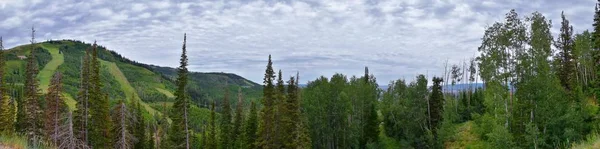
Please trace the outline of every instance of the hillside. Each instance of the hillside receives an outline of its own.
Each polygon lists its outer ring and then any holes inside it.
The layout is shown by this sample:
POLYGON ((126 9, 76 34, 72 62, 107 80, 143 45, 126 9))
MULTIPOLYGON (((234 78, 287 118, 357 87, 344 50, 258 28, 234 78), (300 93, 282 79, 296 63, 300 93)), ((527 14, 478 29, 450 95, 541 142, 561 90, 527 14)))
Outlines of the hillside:
MULTIPOLYGON (((175 88, 174 83, 176 72, 176 68, 161 67, 139 63, 125 58, 114 51, 106 50, 105 47, 99 46, 99 56, 101 63, 101 78, 104 85, 103 90, 108 93, 112 102, 124 99, 134 99, 143 101, 143 105, 148 112, 153 113, 157 111, 162 111, 163 102, 166 106, 172 102, 174 97, 173 92, 175 88)), ((75 106, 77 93, 80 77, 81 60, 86 48, 90 50, 92 45, 78 41, 62 40, 60 41, 48 41, 37 44, 35 48, 36 58, 40 72, 37 77, 40 82, 40 92, 45 93, 48 87, 51 76, 57 71, 63 73, 64 96, 69 108, 73 110, 75 106)), ((223 89, 226 81, 232 98, 237 94, 237 89, 241 87, 247 102, 258 99, 261 95, 262 86, 255 83, 235 74, 217 73, 206 73, 192 72, 190 77, 187 90, 193 102, 200 107, 204 107, 208 101, 214 99, 217 103, 221 101, 224 93, 223 89)), ((21 98, 22 88, 24 80, 25 62, 28 54, 31 49, 30 45, 24 45, 9 49, 5 57, 7 60, 6 80, 10 87, 10 91, 13 97, 21 98)))

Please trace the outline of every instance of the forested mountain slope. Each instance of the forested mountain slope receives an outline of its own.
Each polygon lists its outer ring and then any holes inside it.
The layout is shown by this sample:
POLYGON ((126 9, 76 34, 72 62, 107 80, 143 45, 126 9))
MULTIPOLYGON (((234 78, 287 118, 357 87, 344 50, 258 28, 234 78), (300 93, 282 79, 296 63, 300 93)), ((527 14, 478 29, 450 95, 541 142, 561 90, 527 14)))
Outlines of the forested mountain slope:
MULTIPOLYGON (((109 94, 111 101, 117 101, 121 99, 140 99, 145 102, 144 107, 150 112, 161 109, 163 104, 170 105, 173 99, 174 83, 176 72, 176 68, 162 67, 139 63, 125 58, 117 53, 106 49, 105 47, 99 46, 99 56, 102 67, 100 72, 102 81, 105 82, 104 91, 109 94)), ((82 59, 86 49, 91 49, 92 45, 78 41, 66 40, 59 41, 50 41, 39 43, 35 49, 36 57, 40 70, 37 78, 40 80, 40 86, 41 92, 46 92, 50 80, 54 72, 58 71, 64 74, 64 96, 70 108, 74 108, 75 101, 74 99, 77 94, 79 84, 82 59)), ((221 100, 224 93, 223 88, 227 85, 231 92, 237 92, 238 88, 241 88, 247 100, 257 100, 261 95, 262 86, 235 74, 219 73, 190 73, 189 85, 187 89, 192 100, 195 104, 201 107, 206 107, 209 100, 215 100, 218 104, 221 100)), ((11 94, 15 97, 19 97, 22 93, 21 89, 23 85, 26 59, 30 49, 30 45, 24 45, 9 49, 5 55, 7 61, 6 80, 10 87, 11 94)))

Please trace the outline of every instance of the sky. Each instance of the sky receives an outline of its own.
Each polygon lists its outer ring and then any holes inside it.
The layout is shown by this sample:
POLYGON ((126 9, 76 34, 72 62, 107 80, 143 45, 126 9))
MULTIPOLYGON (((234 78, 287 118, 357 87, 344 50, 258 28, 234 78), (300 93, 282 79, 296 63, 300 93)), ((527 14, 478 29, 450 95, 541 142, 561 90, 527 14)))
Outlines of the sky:
POLYGON ((486 27, 502 19, 512 9, 516 9, 520 16, 526 16, 538 11, 553 21, 553 34, 559 33, 560 15, 562 10, 577 32, 591 29, 595 0, 278 0, 203 0, 197 1, 182 0, 0 0, 0 33, 7 48, 29 43, 31 26, 35 26, 38 41, 72 39, 90 43, 94 41, 135 61, 162 66, 178 67, 183 38, 186 32, 190 70, 200 72, 221 72, 234 73, 261 84, 269 53, 272 55, 275 70, 281 69, 286 78, 299 72, 301 84, 322 76, 329 77, 336 73, 342 73, 348 76, 364 74, 364 67, 368 67, 381 86, 393 80, 401 79, 412 80, 416 75, 439 76, 443 74, 445 61, 454 64, 478 55, 477 50, 486 27))

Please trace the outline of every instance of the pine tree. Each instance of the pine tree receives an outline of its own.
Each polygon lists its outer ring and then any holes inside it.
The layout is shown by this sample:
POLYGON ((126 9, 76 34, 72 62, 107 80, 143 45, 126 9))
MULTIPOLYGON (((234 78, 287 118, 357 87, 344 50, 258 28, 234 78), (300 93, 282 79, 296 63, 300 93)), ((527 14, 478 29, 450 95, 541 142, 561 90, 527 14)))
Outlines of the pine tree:
POLYGON ((233 148, 243 148, 242 143, 243 143, 242 138, 243 138, 241 134, 243 133, 242 126, 243 128, 244 117, 243 108, 242 91, 240 87, 238 90, 238 98, 235 112, 235 116, 233 122, 233 127, 232 136, 233 148))
POLYGON ((559 77, 561 84, 565 90, 569 91, 573 90, 575 86, 574 83, 576 82, 575 77, 575 63, 576 61, 573 56, 574 45, 573 34, 573 29, 570 25, 563 12, 561 14, 562 19, 560 33, 558 38, 555 42, 555 46, 559 51, 556 59, 559 64, 559 77))
POLYGON ((299 72, 297 72, 296 77, 295 86, 297 98, 296 102, 298 109, 297 107, 298 113, 298 121, 296 122, 296 126, 295 135, 296 139, 295 144, 297 149, 310 149, 312 146, 312 142, 310 136, 310 132, 308 126, 308 119, 305 113, 301 107, 301 90, 299 84, 299 72))
POLYGON ((368 67, 365 67, 364 85, 365 85, 368 92, 365 101, 364 115, 363 121, 364 119, 363 130, 363 136, 360 141, 360 147, 366 148, 367 143, 375 143, 379 141, 379 125, 376 107, 378 97, 377 88, 378 88, 373 76, 369 75, 368 67))
POLYGON ((74 115, 74 132, 77 138, 84 142, 89 143, 88 139, 89 113, 89 91, 90 71, 89 66, 90 56, 89 51, 90 50, 86 49, 83 58, 82 56, 82 61, 80 73, 80 82, 78 91, 77 100, 76 106, 77 108, 74 115))
POLYGON ((274 114, 275 110, 276 92, 274 84, 273 86, 273 81, 275 77, 274 72, 272 66, 271 56, 270 54, 263 82, 264 83, 263 92, 263 97, 262 101, 263 107, 260 113, 260 119, 258 131, 258 139, 256 143, 257 147, 265 149, 272 149, 276 148, 274 143, 275 137, 273 133, 275 128, 274 120, 275 120, 274 114))
POLYGON ((136 139, 132 132, 131 126, 136 122, 131 120, 135 120, 135 116, 132 114, 135 109, 133 110, 127 106, 123 100, 119 100, 119 102, 117 105, 113 110, 113 119, 115 123, 114 133, 115 135, 115 144, 114 148, 121 149, 128 149, 133 148, 135 143, 134 143, 136 139))
POLYGON ((244 126, 244 134, 243 132, 244 138, 244 148, 249 149, 257 149, 256 143, 258 139, 257 133, 258 125, 257 109, 254 101, 251 102, 250 110, 248 116, 248 118, 244 126))
MULTIPOLYGON (((299 108, 297 88, 294 77, 291 77, 288 82, 287 97, 280 106, 282 107, 280 112, 282 116, 281 119, 281 132, 291 132, 289 133, 282 134, 283 148, 297 148, 298 144, 296 144, 297 140, 297 136, 299 135, 298 128, 300 120, 299 113, 299 108)), ((279 88, 279 83, 278 86, 279 88)))
POLYGON ((442 120, 443 106, 443 102, 444 102, 441 83, 444 82, 442 78, 435 77, 432 79, 433 83, 431 94, 429 98, 430 115, 429 120, 430 124, 429 129, 433 132, 431 133, 436 134, 438 126, 439 126, 442 120))
POLYGON ((147 144, 145 133, 146 135, 146 123, 142 114, 142 110, 140 105, 140 101, 134 98, 131 98, 133 105, 132 103, 133 110, 132 110, 134 120, 135 118, 134 125, 133 132, 135 139, 135 143, 133 147, 136 149, 145 149, 146 147, 146 142, 147 144))
POLYGON ((269 148, 281 148, 284 146, 283 137, 285 132, 286 132, 284 127, 282 123, 283 122, 284 114, 283 112, 285 111, 284 106, 286 98, 286 92, 281 69, 278 72, 277 79, 275 95, 274 101, 273 112, 274 121, 273 122, 274 127, 272 130, 271 135, 273 136, 271 145, 269 148))
POLYGON ((219 139, 220 137, 220 148, 223 149, 230 149, 232 148, 231 143, 233 143, 232 138, 232 134, 231 130, 232 126, 232 117, 230 103, 229 94, 229 90, 226 82, 225 93, 221 107, 221 111, 220 130, 220 134, 219 139))
POLYGON ((89 93, 90 117, 91 123, 89 129, 90 130, 89 139, 92 148, 111 148, 113 139, 111 134, 112 122, 109 111, 110 109, 108 97, 102 90, 103 86, 100 76, 100 62, 98 59, 98 51, 96 43, 94 43, 93 46, 91 59, 90 64, 90 87, 89 93))
POLYGON ((46 102, 47 106, 45 110, 45 130, 47 138, 49 138, 53 144, 58 145, 61 122, 61 119, 63 111, 66 110, 62 97, 62 75, 60 72, 56 72, 51 80, 46 97, 46 102))
POLYGON ((2 37, 0 37, 0 135, 5 134, 5 135, 9 135, 13 134, 15 130, 14 125, 16 111, 15 113, 15 105, 8 94, 5 87, 6 86, 4 81, 5 79, 4 75, 5 67, 4 50, 2 37))
POLYGON ((38 73, 38 65, 36 62, 35 54, 34 53, 36 45, 35 42, 35 30, 36 29, 32 28, 32 34, 30 55, 26 66, 25 86, 25 90, 24 92, 25 96, 24 103, 23 102, 25 116, 24 121, 24 131, 30 141, 36 142, 44 135, 43 130, 43 124, 42 117, 43 112, 40 106, 39 100, 39 88, 38 90, 39 83, 36 77, 38 73))
POLYGON ((171 142, 172 147, 177 148, 183 148, 190 149, 190 132, 188 126, 188 116, 189 102, 187 98, 186 87, 187 83, 188 71, 187 67, 188 63, 188 59, 186 53, 186 34, 184 34, 184 40, 182 49, 182 53, 180 61, 180 65, 177 70, 178 70, 178 77, 176 82, 177 86, 177 89, 175 93, 175 102, 172 108, 172 114, 171 118, 173 122, 169 134, 169 138, 171 142))
POLYGON ((211 106, 211 111, 210 116, 208 130, 209 128, 207 139, 207 143, 205 147, 207 149, 217 149, 218 145, 216 133, 217 133, 216 123, 215 101, 212 101, 211 106))

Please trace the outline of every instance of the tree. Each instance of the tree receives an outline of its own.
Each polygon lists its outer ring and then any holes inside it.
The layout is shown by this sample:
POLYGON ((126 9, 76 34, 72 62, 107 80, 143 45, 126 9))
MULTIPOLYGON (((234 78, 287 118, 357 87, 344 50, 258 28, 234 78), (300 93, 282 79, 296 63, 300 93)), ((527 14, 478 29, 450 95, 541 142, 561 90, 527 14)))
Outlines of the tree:
POLYGON ((15 112, 15 104, 11 97, 7 94, 5 86, 6 86, 4 81, 5 79, 4 75, 5 69, 5 67, 4 50, 2 37, 0 37, 0 135, 4 134, 5 135, 9 135, 13 134, 15 130, 14 126, 16 110, 15 112))
POLYGON ((74 130, 73 117, 72 112, 68 111, 67 110, 66 118, 65 122, 61 125, 61 132, 60 132, 58 137, 61 143, 57 145, 58 148, 65 149, 86 149, 91 148, 86 144, 88 143, 81 141, 83 140, 78 139, 74 130))
POLYGON ((274 72, 272 67, 271 54, 269 57, 267 67, 265 71, 265 75, 263 81, 264 85, 263 90, 263 97, 262 101, 263 107, 260 113, 260 121, 258 131, 258 139, 256 144, 259 148, 268 149, 273 149, 277 148, 275 142, 274 134, 275 130, 275 114, 274 116, 276 105, 277 95, 273 81, 275 77, 274 72))
POLYGON ((280 111, 281 117, 281 132, 290 132, 288 133, 282 134, 283 148, 298 148, 298 145, 296 144, 298 132, 296 131, 300 130, 296 127, 300 126, 296 123, 299 123, 299 112, 298 94, 296 85, 294 77, 291 77, 288 82, 287 96, 280 106, 282 110, 280 111))
POLYGON ((556 56, 556 59, 559 64, 558 68, 558 72, 561 84, 565 90, 570 91, 574 89, 575 85, 574 86, 575 80, 575 60, 573 56, 574 46, 573 33, 573 29, 570 25, 563 12, 561 14, 562 19, 560 33, 558 38, 555 42, 555 47, 560 50, 556 56))
POLYGON ((243 148, 252 149, 256 149, 257 147, 255 142, 258 140, 257 131, 258 127, 258 123, 257 110, 256 105, 254 101, 251 102, 250 110, 248 116, 248 118, 244 126, 244 134, 243 132, 244 139, 243 148))
POLYGON ((443 96, 441 83, 443 82, 443 79, 438 77, 433 77, 432 82, 433 80, 433 85, 431 88, 431 94, 429 98, 429 106, 431 110, 429 119, 430 125, 430 130, 431 128, 433 134, 436 134, 437 131, 436 131, 439 125, 442 120, 443 106, 444 99, 443 96))
POLYGON ((115 108, 113 110, 113 118, 116 123, 114 130, 116 135, 115 138, 115 144, 114 148, 122 149, 126 149, 133 148, 135 143, 136 138, 135 137, 132 133, 132 125, 137 122, 135 122, 131 120, 135 120, 135 117, 132 113, 130 108, 128 108, 123 100, 119 100, 119 102, 115 108))
POLYGON ((96 43, 93 44, 90 66, 89 103, 91 123, 89 129, 90 129, 89 140, 92 148, 111 148, 113 140, 111 130, 112 126, 112 122, 109 111, 110 109, 108 97, 102 90, 103 86, 100 75, 100 62, 98 59, 98 51, 96 43))
POLYGON ((50 85, 48 89, 48 93, 46 96, 46 102, 47 106, 45 110, 46 117, 45 118, 45 128, 46 136, 50 139, 53 144, 58 145, 61 122, 62 113, 66 110, 62 97, 62 75, 60 72, 56 72, 51 80, 50 85))
POLYGON ((142 113, 143 113, 141 106, 140 101, 132 97, 131 100, 133 104, 132 105, 133 109, 131 113, 133 113, 133 117, 131 117, 135 120, 133 124, 134 128, 132 132, 135 138, 135 142, 133 146, 136 149, 142 149, 147 148, 146 143, 147 143, 146 138, 146 122, 144 118, 142 113))
POLYGON ((175 95, 176 96, 175 101, 173 105, 171 118, 173 122, 171 126, 171 130, 169 134, 169 138, 171 141, 173 147, 178 148, 183 148, 190 149, 190 133, 188 125, 188 116, 189 102, 187 98, 186 87, 187 83, 188 71, 187 67, 188 63, 188 59, 186 53, 186 34, 184 34, 184 40, 182 49, 182 53, 180 61, 180 65, 177 70, 178 70, 178 77, 176 82, 177 88, 175 95))
POLYGON ((32 34, 30 55, 26 66, 25 87, 25 97, 23 105, 24 105, 24 110, 23 108, 25 114, 23 128, 24 126, 24 133, 28 136, 29 141, 36 142, 44 135, 43 130, 43 124, 42 117, 43 111, 40 106, 39 100, 39 88, 38 90, 39 83, 36 77, 38 72, 38 64, 36 63, 34 51, 36 46, 35 41, 35 30, 36 29, 32 28, 32 34))
POLYGON ((231 134, 232 138, 230 139, 234 140, 231 142, 233 143, 232 147, 235 148, 244 148, 243 143, 243 135, 239 135, 244 133, 243 132, 243 127, 244 117, 243 104, 244 106, 242 91, 240 87, 238 90, 238 98, 235 112, 235 116, 233 122, 233 129, 231 134))
POLYGON ((83 58, 82 56, 82 61, 80 73, 80 82, 77 97, 76 109, 74 117, 74 132, 77 138, 84 142, 89 143, 88 138, 89 114, 90 116, 89 105, 89 96, 90 82, 89 84, 90 78, 90 56, 89 51, 90 50, 86 49, 83 58))
POLYGON ((367 143, 375 143, 379 141, 379 124, 377 112, 377 101, 379 93, 378 87, 374 77, 370 75, 367 67, 365 67, 365 73, 364 77, 363 77, 366 89, 366 98, 363 100, 366 100, 364 115, 365 116, 364 121, 365 122, 363 126, 364 135, 361 139, 360 143, 361 148, 366 148, 367 143))
POLYGON ((209 128, 207 140, 207 144, 205 146, 206 149, 217 149, 218 145, 217 138, 216 125, 215 102, 213 102, 215 101, 211 102, 211 111, 210 116, 208 130, 209 128))
POLYGON ((229 140, 233 138, 232 129, 232 118, 229 95, 229 90, 226 82, 225 93, 222 104, 220 125, 220 148, 223 149, 230 149, 232 148, 232 144, 234 140, 229 140))

